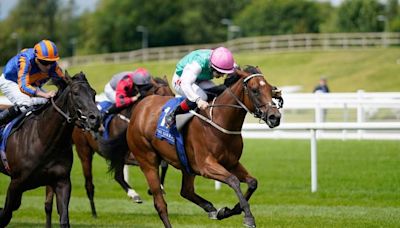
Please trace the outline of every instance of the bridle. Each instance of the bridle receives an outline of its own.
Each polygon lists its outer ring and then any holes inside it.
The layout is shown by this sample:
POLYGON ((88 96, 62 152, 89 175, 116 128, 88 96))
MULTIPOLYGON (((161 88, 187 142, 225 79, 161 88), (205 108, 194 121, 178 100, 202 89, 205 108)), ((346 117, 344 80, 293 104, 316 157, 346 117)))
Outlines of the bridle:
MULTIPOLYGON (((57 105, 54 100, 54 98, 53 96, 50 100, 52 105, 58 113, 59 113, 66 119, 67 123, 70 123, 74 121, 75 126, 81 128, 86 131, 90 131, 91 130, 90 127, 85 124, 87 122, 88 118, 87 116, 83 115, 83 112, 78 108, 71 117, 68 110, 65 112, 59 107, 57 105)), ((77 81, 75 82, 71 82, 70 88, 74 83, 86 83, 82 81, 77 81)), ((69 93, 71 91, 64 91, 65 93, 69 93)), ((69 90, 71 89, 69 88, 68 88, 69 90)))
MULTIPOLYGON (((261 119, 267 114, 262 112, 261 108, 265 107, 272 108, 278 108, 278 109, 282 108, 283 103, 283 99, 280 97, 276 97, 279 101, 277 106, 274 102, 269 102, 265 104, 259 104, 258 100, 253 96, 251 92, 250 93, 248 87, 248 83, 252 78, 259 77, 263 77, 264 79, 264 75, 259 73, 255 73, 248 76, 243 80, 243 86, 245 94, 249 94, 248 95, 252 101, 255 107, 255 109, 254 113, 251 111, 249 109, 232 91, 228 86, 227 90, 239 105, 223 104, 214 104, 214 103, 216 99, 214 99, 212 104, 208 107, 212 107, 210 109, 210 115, 212 118, 212 108, 215 107, 226 107, 241 108, 255 117, 261 119)), ((277 90, 275 86, 274 88, 276 90, 277 90)))
MULTIPOLYGON (((257 101, 249 92, 248 85, 248 81, 256 77, 264 77, 261 73, 256 73, 246 77, 243 81, 244 89, 245 94, 249 94, 250 100, 251 98, 255 107, 255 113, 251 112, 247 106, 235 95, 228 86, 226 89, 239 105, 231 104, 215 104, 216 99, 215 97, 211 105, 209 105, 210 109, 210 114, 209 112, 210 119, 192 110, 189 112, 191 113, 199 118, 204 121, 211 125, 218 130, 226 134, 236 135, 240 135, 242 131, 232 131, 225 129, 214 122, 212 117, 213 107, 229 107, 243 109, 256 117, 261 119, 265 117, 266 113, 264 114, 261 110, 261 108, 266 106, 280 109, 283 104, 283 100, 280 96, 278 97, 273 97, 279 100, 278 107, 275 103, 271 102, 264 104, 259 105, 256 101, 257 101)), ((273 87, 273 94, 278 94, 280 91, 275 87, 273 87)))

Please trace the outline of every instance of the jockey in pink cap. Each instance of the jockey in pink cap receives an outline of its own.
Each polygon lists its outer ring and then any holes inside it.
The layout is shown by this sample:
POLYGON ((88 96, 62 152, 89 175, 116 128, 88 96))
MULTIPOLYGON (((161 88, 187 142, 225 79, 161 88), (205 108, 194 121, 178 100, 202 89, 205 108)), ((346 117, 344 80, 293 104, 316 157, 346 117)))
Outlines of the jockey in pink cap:
POLYGON ((202 49, 193 51, 181 59, 176 66, 176 69, 172 81, 173 87, 178 94, 186 98, 178 107, 167 115, 165 119, 167 128, 168 127, 175 123, 175 116, 186 112, 197 107, 203 110, 208 107, 207 96, 203 89, 207 89, 216 86, 210 79, 221 77, 226 74, 230 74, 234 72, 235 64, 232 53, 226 47, 219 47, 213 50, 209 49, 202 49))

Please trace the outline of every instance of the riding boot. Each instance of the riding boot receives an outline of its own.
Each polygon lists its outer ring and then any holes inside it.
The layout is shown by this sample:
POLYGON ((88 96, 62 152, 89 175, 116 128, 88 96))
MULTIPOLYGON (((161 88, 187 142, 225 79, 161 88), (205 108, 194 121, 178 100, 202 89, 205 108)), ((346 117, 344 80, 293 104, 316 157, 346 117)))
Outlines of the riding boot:
POLYGON ((18 116, 18 115, 22 113, 18 106, 12 106, 7 109, 1 112, 0 115, 0 126, 7 124, 10 121, 14 118, 18 116))
POLYGON ((195 102, 192 102, 187 99, 185 99, 173 110, 166 115, 165 118, 165 123, 167 128, 169 128, 176 123, 176 115, 181 114, 187 113, 188 111, 193 109, 197 106, 195 102))

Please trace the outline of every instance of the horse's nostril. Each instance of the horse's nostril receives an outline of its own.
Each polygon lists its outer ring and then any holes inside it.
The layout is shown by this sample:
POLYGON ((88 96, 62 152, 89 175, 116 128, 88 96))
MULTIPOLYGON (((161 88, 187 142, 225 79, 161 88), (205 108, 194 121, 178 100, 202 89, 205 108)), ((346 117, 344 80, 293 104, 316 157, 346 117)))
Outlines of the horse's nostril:
POLYGON ((271 115, 267 118, 269 118, 269 120, 276 120, 276 116, 275 115, 271 115))

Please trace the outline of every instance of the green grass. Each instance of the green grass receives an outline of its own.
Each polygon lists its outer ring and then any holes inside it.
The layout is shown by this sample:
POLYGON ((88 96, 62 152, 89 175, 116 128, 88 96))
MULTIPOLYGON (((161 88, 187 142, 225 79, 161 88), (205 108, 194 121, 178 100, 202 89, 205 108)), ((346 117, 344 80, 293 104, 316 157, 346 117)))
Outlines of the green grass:
MULTIPOLYGON (((279 53, 260 52, 242 53, 235 54, 236 61, 241 65, 252 65, 259 66, 269 82, 277 86, 298 85, 302 86, 302 92, 311 92, 313 88, 318 82, 319 78, 324 75, 328 78, 328 82, 332 92, 354 92, 360 89, 370 92, 400 91, 400 79, 399 75, 400 67, 400 48, 393 47, 391 48, 380 48, 322 51, 279 53)), ((92 85, 99 93, 103 91, 105 85, 113 74, 122 71, 135 69, 140 66, 147 67, 153 75, 160 76, 165 75, 170 79, 175 69, 176 60, 169 61, 114 64, 94 64, 79 66, 75 66, 68 69, 72 74, 82 70, 86 73, 92 85)))
MULTIPOLYGON (((300 140, 265 140, 247 139, 245 143, 244 153, 241 161, 259 182, 258 188, 250 201, 251 208, 256 220, 258 227, 400 227, 400 168, 400 141, 348 141, 322 140, 318 141, 318 192, 310 193, 310 141, 300 140)), ((83 178, 79 160, 76 156, 72 172, 72 181, 73 187, 70 205, 70 219, 72 227, 163 227, 153 206, 152 198, 146 194, 147 187, 143 175, 138 167, 130 167, 130 181, 144 200, 144 204, 135 204, 128 200, 123 191, 107 172, 106 162, 97 155, 94 161, 94 181, 96 188, 95 199, 99 217, 95 219, 91 218, 89 203, 86 197, 83 178)), ((180 173, 171 167, 168 172, 166 182, 167 200, 171 223, 175 227, 241 227, 243 215, 232 217, 221 221, 209 220, 205 212, 195 205, 179 196, 180 184, 180 173)), ((9 227, 43 227, 45 222, 44 205, 44 187, 24 193, 21 208, 15 212, 9 227)), ((217 207, 232 206, 238 201, 232 190, 224 184, 219 192, 215 190, 213 181, 200 177, 196 179, 196 192, 212 202, 217 207)), ((4 204, 5 194, 9 179, 1 174, 0 179, 0 205, 4 204)), ((53 214, 53 224, 57 227, 58 218, 54 209, 53 214)))

